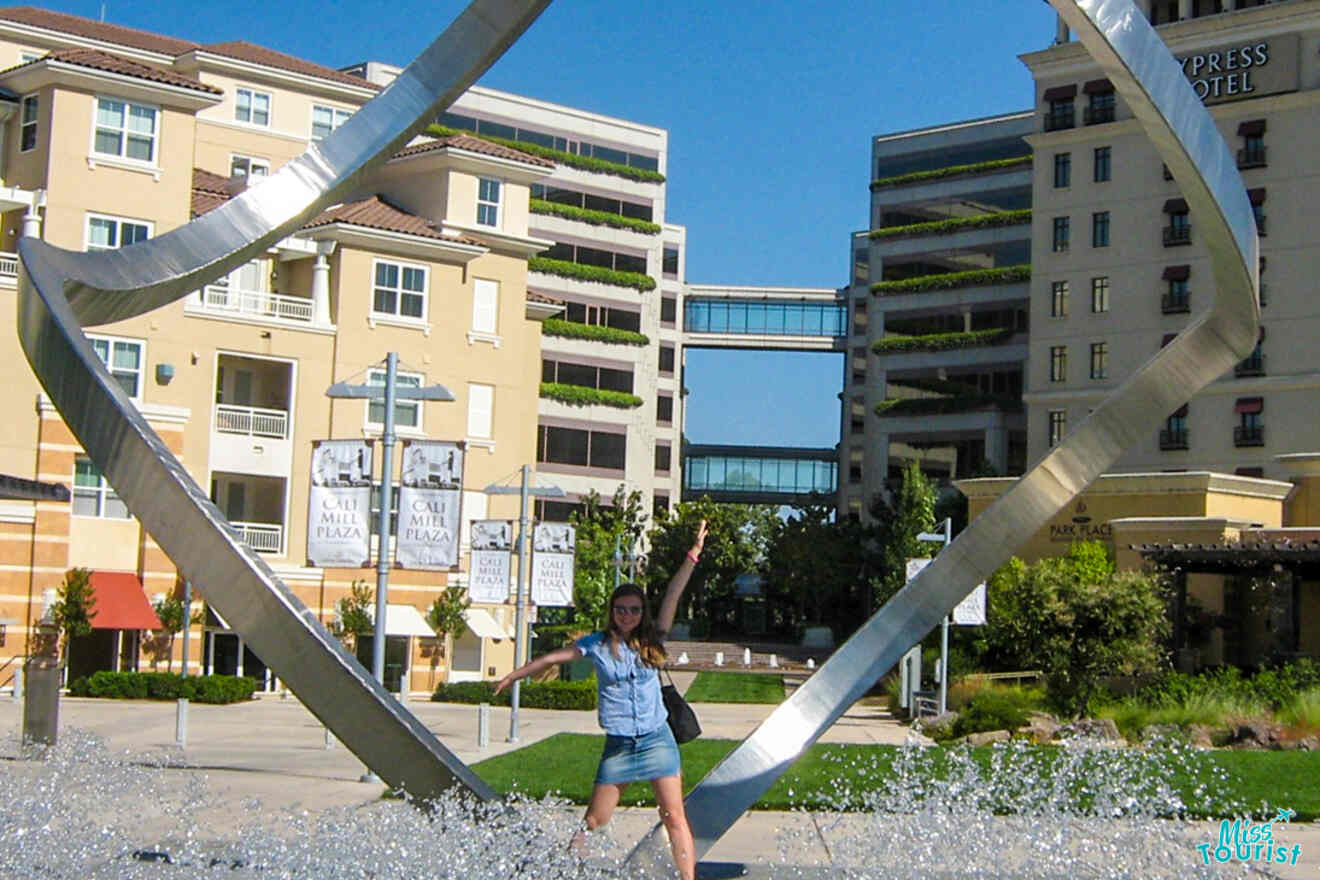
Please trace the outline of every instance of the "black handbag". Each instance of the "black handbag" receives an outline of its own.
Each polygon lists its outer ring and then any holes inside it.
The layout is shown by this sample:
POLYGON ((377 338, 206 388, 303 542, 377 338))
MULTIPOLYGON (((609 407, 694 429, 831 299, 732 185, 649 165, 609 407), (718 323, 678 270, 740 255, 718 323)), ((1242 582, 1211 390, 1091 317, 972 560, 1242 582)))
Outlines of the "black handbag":
POLYGON ((662 686, 662 696, 668 715, 668 724, 677 743, 682 744, 690 741, 701 735, 701 727, 694 711, 675 687, 670 675, 669 683, 662 686))

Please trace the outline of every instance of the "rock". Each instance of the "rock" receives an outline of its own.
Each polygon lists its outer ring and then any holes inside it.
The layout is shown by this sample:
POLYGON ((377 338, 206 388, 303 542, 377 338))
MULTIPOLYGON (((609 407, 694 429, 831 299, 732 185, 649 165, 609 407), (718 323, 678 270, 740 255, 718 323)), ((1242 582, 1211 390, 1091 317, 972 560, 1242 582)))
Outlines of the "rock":
POLYGON ((985 746, 1001 742, 1007 742, 1011 740, 1012 736, 1010 732, 1006 730, 989 731, 969 734, 966 738, 967 744, 973 746, 985 746))
POLYGON ((1141 730, 1140 737, 1143 743, 1150 744, 1177 742, 1185 742, 1188 738, 1188 734, 1178 725, 1173 723, 1149 724, 1141 730))
POLYGON ((957 712, 947 711, 941 715, 929 716, 918 719, 916 725, 920 732, 929 735, 934 731, 940 729, 951 729, 959 716, 957 712))
POLYGON ((1214 747, 1214 735, 1218 730, 1210 725, 1194 724, 1188 728, 1187 734, 1189 743, 1196 748, 1207 749, 1214 747))
POLYGON ((1274 723, 1262 720, 1251 720, 1237 723, 1231 730, 1229 740, 1229 745, 1234 748, 1245 749, 1280 748, 1280 739, 1281 727, 1274 723))
POLYGON ((1058 720, 1050 714, 1033 711, 1028 713, 1028 724, 1024 727, 1019 729, 1018 733, 1035 743, 1048 742, 1054 738, 1060 726, 1058 720))
POLYGON ((1312 735, 1303 738, 1297 741, 1296 746, 1297 750, 1310 751, 1320 751, 1320 736, 1312 735))
POLYGON ((1080 719, 1061 726, 1058 730, 1056 736, 1061 739, 1092 739, 1110 742, 1120 742, 1124 740, 1119 732, 1115 722, 1111 719, 1080 719))

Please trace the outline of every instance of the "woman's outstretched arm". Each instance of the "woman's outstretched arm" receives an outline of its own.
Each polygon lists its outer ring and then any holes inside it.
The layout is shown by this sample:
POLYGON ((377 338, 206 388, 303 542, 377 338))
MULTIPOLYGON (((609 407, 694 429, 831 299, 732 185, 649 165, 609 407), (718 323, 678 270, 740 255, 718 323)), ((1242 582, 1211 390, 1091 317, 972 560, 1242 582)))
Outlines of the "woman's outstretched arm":
POLYGON ((656 618, 656 626, 662 635, 667 635, 672 626, 681 596, 698 561, 703 548, 707 533, 707 522, 703 519, 698 527, 694 543, 668 584, 656 618))
POLYGON ((517 681, 536 674, 551 666, 576 660, 583 656, 581 652, 576 645, 570 645, 547 653, 511 672, 498 682, 494 691, 496 695, 517 681))

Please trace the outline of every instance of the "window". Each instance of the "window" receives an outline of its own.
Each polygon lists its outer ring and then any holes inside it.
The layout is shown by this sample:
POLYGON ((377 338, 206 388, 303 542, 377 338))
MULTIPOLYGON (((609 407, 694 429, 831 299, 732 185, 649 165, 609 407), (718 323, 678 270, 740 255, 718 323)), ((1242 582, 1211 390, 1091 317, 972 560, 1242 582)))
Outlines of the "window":
POLYGON ((1111 122, 1115 119, 1115 112, 1116 104, 1114 91, 1107 80, 1096 81, 1095 85, 1088 83, 1089 95, 1089 103, 1084 112, 1084 122, 1089 125, 1111 122))
POLYGON ((1067 422, 1065 410, 1050 410, 1048 416, 1048 442, 1050 447, 1056 446, 1063 438, 1066 432, 1067 422))
POLYGON ((373 313, 421 320, 425 318, 425 311, 427 284, 427 270, 421 267, 377 260, 375 264, 375 280, 373 296, 373 313))
POLYGON ((88 251, 113 249, 127 246, 148 239, 151 233, 151 224, 100 215, 89 215, 88 219, 86 248, 88 251))
POLYGON ((1267 233, 1266 216, 1263 207, 1267 193, 1266 188, 1262 187, 1248 190, 1248 195, 1257 229, 1258 236, 1264 237, 1267 233))
POLYGON ((1106 182, 1111 180, 1112 148, 1106 146, 1095 148, 1093 158, 1093 182, 1106 182))
POLYGON ((671 423, 673 419, 673 400, 672 396, 666 395, 659 395, 657 398, 657 423, 671 423))
POLYGON ((501 193, 501 181, 488 178, 480 178, 477 206, 477 224, 494 228, 499 228, 499 212, 501 193))
POLYGON ((140 401, 143 384, 144 345, 143 341, 104 336, 93 336, 89 334, 88 339, 93 349, 127 396, 140 401))
POLYGON ((663 248, 662 267, 662 272, 666 275, 677 276, 679 271, 679 248, 667 246, 663 248))
POLYGON ((619 369, 543 359, 542 364, 542 382, 558 383, 628 393, 633 392, 634 374, 630 369, 619 369))
POLYGON ((1062 382, 1066 381, 1067 364, 1067 346, 1052 346, 1050 349, 1050 355, 1049 380, 1052 382, 1062 382))
POLYGON ((1092 213, 1092 247, 1108 247, 1110 243, 1110 211, 1102 211, 1092 213))
POLYGON ((1184 313, 1190 311, 1190 294, 1188 286, 1188 281, 1190 274, 1190 265, 1166 267, 1162 277, 1168 284, 1167 290, 1161 299, 1161 309, 1164 314, 1184 313))
POLYGON ((1243 146, 1237 153, 1237 166, 1242 169, 1265 167, 1267 163, 1267 154, 1264 139, 1266 128, 1266 120, 1262 119, 1243 121, 1238 128, 1238 135, 1243 138, 1243 146))
POLYGON ((1249 398, 1238 398, 1235 405, 1235 412, 1239 415, 1240 423, 1234 430, 1234 442, 1236 447, 1264 446, 1263 401, 1262 397, 1251 397, 1249 398))
POLYGON ((495 334, 497 330, 499 287, 498 281, 483 279, 474 279, 472 331, 478 333, 495 334))
POLYGON ((541 426, 538 431, 537 462, 593 467, 623 471, 626 460, 626 434, 551 426, 541 426))
POLYGON ((1055 252, 1064 252, 1069 249, 1070 235, 1070 218, 1066 217, 1057 217, 1053 219, 1052 250, 1055 252))
POLYGON ((567 301, 565 304, 564 319, 572 322, 611 327, 617 329, 640 332, 641 326, 640 312, 615 306, 597 305, 567 301))
MULTIPOLYGON (((395 398, 395 428, 422 430, 422 405, 420 400, 403 400, 395 398)), ((382 394, 381 398, 369 400, 367 420, 369 426, 379 427, 383 429, 385 408, 382 394)), ((396 372, 396 388, 422 388, 423 377, 419 374, 396 372)), ((368 374, 367 385, 384 387, 386 383, 386 371, 382 369, 371 369, 368 374)))
POLYGON ((657 444, 655 448, 655 469, 657 472, 666 473, 670 471, 671 467, 671 446, 667 444, 657 444))
POLYGON ((653 518, 658 519, 667 514, 669 507, 669 495, 656 493, 653 499, 653 518))
POLYGON ((1065 280, 1052 282, 1051 311, 1051 317, 1067 317, 1069 309, 1069 282, 1065 280))
POLYGON ((269 127, 270 119, 271 97, 269 93, 260 92, 247 88, 236 88, 235 121, 262 127, 269 127))
POLYGON ((1053 184, 1054 188, 1065 188, 1070 186, 1071 172, 1071 154, 1066 152, 1054 154, 1054 173, 1053 184))
POLYGON ((1109 304, 1110 282, 1108 276, 1100 276, 1091 278, 1091 313, 1104 313, 1109 311, 1109 304))
POLYGON ((675 347, 668 345, 662 345, 659 349, 659 372, 663 374, 673 374, 675 365, 675 347))
MULTIPOLYGON (((1049 109, 1045 118, 1044 128, 1046 132, 1073 128, 1075 124, 1074 98, 1070 96, 1053 99, 1047 98, 1049 105, 1049 109)), ((1075 86, 1065 88, 1070 89, 1075 93, 1075 86)), ((1048 90, 1047 97, 1052 90, 1048 90)))
POLYGON ((485 384, 468 383, 468 404, 467 437, 490 440, 493 436, 493 408, 494 386, 485 384))
POLYGON ((321 105, 312 105, 311 140, 317 141, 327 136, 341 125, 352 115, 353 111, 321 105))
MULTIPOLYGON (((369 524, 370 534, 373 538, 379 534, 379 520, 381 505, 381 483, 373 482, 370 489, 369 508, 369 524)), ((400 484, 391 482, 389 530, 390 537, 397 537, 400 484)), ((370 552, 376 551, 374 545, 370 552)))
POLYGON ((672 297, 661 297, 660 322, 671 325, 676 322, 676 299, 672 297))
POLYGON ((1167 247, 1172 246, 1187 245, 1191 243, 1191 229, 1190 218, 1186 201, 1182 199, 1169 199, 1165 204, 1163 209, 1169 216, 1169 225, 1163 229, 1163 244, 1167 247))
POLYGON ((1094 380, 1104 379, 1108 377, 1108 344, 1104 342, 1090 344, 1090 378, 1094 380))
POLYGON ((157 111, 155 107, 100 97, 97 101, 93 152, 100 155, 117 157, 144 163, 153 163, 156 158, 157 123, 157 111))
POLYGON ((853 349, 851 361, 852 377, 853 384, 862 384, 866 382, 866 377, 868 350, 866 347, 858 347, 853 349))
POLYGON ((35 148, 37 144, 39 113, 39 98, 35 95, 22 98, 22 110, 20 130, 20 151, 26 152, 35 148))
POLYGON ((235 154, 231 156, 231 177, 242 176, 256 178, 268 176, 270 172, 270 166, 267 160, 235 154))
POLYGON ((104 476, 90 459, 84 456, 77 456, 75 461, 74 488, 72 502, 72 513, 76 516, 108 518, 113 519, 129 519, 130 515, 125 504, 105 480, 104 476))
POLYGON ((1185 404, 1167 418, 1165 427, 1160 431, 1159 442, 1160 450, 1185 450, 1189 448, 1188 441, 1188 405, 1185 404))

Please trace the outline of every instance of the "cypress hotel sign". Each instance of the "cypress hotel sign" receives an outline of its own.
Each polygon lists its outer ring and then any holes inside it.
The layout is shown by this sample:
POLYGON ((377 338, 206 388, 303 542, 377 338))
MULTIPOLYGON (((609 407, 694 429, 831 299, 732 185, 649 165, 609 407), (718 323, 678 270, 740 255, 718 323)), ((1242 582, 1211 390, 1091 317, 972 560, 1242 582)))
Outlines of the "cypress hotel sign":
POLYGON ((1218 47, 1179 57, 1179 62, 1197 94, 1206 105, 1296 90, 1300 87, 1299 60, 1300 38, 1295 34, 1218 47))

